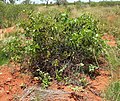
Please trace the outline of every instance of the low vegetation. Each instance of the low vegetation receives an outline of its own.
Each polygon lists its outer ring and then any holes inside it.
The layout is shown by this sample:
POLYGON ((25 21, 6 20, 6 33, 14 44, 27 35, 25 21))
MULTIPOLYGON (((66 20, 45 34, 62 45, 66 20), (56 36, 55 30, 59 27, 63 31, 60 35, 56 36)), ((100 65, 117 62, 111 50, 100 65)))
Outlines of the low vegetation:
POLYGON ((17 22, 19 22, 24 18, 27 16, 25 12, 22 11, 25 11, 34 10, 35 7, 31 5, 27 5, 21 4, 20 5, 6 4, 0 1, 0 28, 4 28, 13 26, 14 25, 19 23, 17 22))
POLYGON ((107 91, 106 92, 106 98, 110 101, 119 101, 120 99, 120 81, 116 81, 112 83, 111 82, 110 86, 109 86, 107 91))

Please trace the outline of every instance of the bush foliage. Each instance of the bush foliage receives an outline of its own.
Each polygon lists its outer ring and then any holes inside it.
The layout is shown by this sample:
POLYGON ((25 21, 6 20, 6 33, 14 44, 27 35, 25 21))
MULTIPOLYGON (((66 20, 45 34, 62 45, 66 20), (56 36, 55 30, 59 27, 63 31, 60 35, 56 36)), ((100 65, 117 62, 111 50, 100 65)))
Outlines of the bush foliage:
POLYGON ((10 42, 7 38, 7 43, 5 47, 1 50, 6 53, 7 53, 10 58, 22 64, 27 64, 27 65, 34 75, 40 77, 41 80, 42 78, 45 85, 43 86, 46 87, 46 84, 49 84, 49 80, 51 80, 49 76, 53 77, 60 81, 60 79, 61 81, 63 76, 66 77, 73 75, 78 72, 85 73, 91 74, 92 76, 95 71, 95 69, 98 69, 97 64, 97 58, 101 55, 99 54, 103 53, 106 46, 103 40, 102 40, 97 27, 97 22, 91 15, 85 14, 77 18, 70 18, 68 14, 66 13, 52 12, 35 14, 30 12, 27 21, 23 21, 20 26, 24 29, 24 33, 16 35, 10 42), (80 65, 83 64, 82 66, 80 65), (46 75, 47 72, 47 77, 46 75))
POLYGON ((49 13, 50 14, 40 14, 36 15, 32 14, 29 15, 29 21, 28 19, 27 23, 22 23, 22 26, 26 32, 25 35, 27 38, 28 39, 33 41, 31 48, 32 51, 33 49, 32 56, 33 56, 31 61, 33 66, 36 68, 39 68, 44 71, 49 72, 58 68, 62 65, 60 64, 69 63, 75 63, 73 64, 85 63, 85 61, 89 61, 92 64, 95 59, 94 55, 95 57, 99 56, 101 52, 102 52, 105 45, 98 31, 97 25, 97 21, 95 20, 90 16, 85 14, 77 18, 70 18, 68 14, 64 13, 60 14, 54 14, 54 16, 49 13), (92 58, 93 60, 93 61, 91 60, 92 58))

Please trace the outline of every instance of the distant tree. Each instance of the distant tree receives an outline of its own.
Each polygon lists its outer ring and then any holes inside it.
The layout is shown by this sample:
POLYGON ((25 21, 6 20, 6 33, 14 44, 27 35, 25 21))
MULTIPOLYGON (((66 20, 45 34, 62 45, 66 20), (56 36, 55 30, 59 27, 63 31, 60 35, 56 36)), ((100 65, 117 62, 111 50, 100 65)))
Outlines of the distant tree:
POLYGON ((25 0, 21 3, 24 4, 31 4, 32 3, 31 0, 25 0))
POLYGON ((49 0, 41 0, 39 1, 45 2, 46 6, 48 5, 49 0))
POLYGON ((60 3, 59 0, 53 0, 55 1, 55 5, 56 3, 59 7, 60 3))
POLYGON ((32 3, 35 4, 35 1, 32 3))
POLYGON ((67 3, 67 0, 55 0, 57 5, 63 4, 64 5, 68 4, 67 3))
POLYGON ((1 1, 6 3, 6 0, 0 0, 1 1))
POLYGON ((1 1, 5 3, 15 4, 15 1, 19 1, 17 0, 0 0, 1 1))
POLYGON ((52 4, 52 2, 49 3, 52 4))
POLYGON ((92 0, 89 0, 89 4, 91 1, 92 0))
POLYGON ((10 0, 8 1, 12 4, 15 4, 15 0, 10 0))
POLYGON ((75 0, 74 2, 74 6, 76 4, 75 0))

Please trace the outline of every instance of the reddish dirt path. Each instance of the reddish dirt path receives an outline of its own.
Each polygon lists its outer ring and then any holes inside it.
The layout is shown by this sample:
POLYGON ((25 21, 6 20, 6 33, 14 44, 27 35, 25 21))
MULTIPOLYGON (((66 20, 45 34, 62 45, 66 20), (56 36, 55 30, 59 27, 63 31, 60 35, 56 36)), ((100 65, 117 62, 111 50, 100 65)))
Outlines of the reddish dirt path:
POLYGON ((21 69, 17 66, 14 66, 10 67, 6 66, 2 66, 1 68, 0 66, 0 101, 14 101, 14 98, 20 96, 18 95, 22 94, 24 88, 30 86, 34 85, 36 82, 30 77, 32 76, 25 75, 20 73, 19 69, 20 70, 21 69))

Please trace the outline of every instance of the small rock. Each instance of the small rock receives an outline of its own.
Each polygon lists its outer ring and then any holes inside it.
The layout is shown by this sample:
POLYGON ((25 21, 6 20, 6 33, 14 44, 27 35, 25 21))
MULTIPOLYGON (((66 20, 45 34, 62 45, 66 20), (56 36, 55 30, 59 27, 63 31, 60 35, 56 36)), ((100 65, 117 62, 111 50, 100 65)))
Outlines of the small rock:
POLYGON ((0 76, 2 73, 3 72, 0 72, 0 76))
POLYGON ((21 89, 25 89, 26 88, 26 84, 25 83, 21 83, 20 85, 21 89))
POLYGON ((9 78, 5 81, 7 82, 11 82, 12 78, 9 78))
POLYGON ((1 88, 0 91, 0 93, 3 93, 4 92, 4 88, 1 88))
POLYGON ((34 80, 37 81, 40 79, 38 77, 34 77, 34 80))
POLYGON ((11 92, 7 91, 5 92, 8 94, 11 92))

